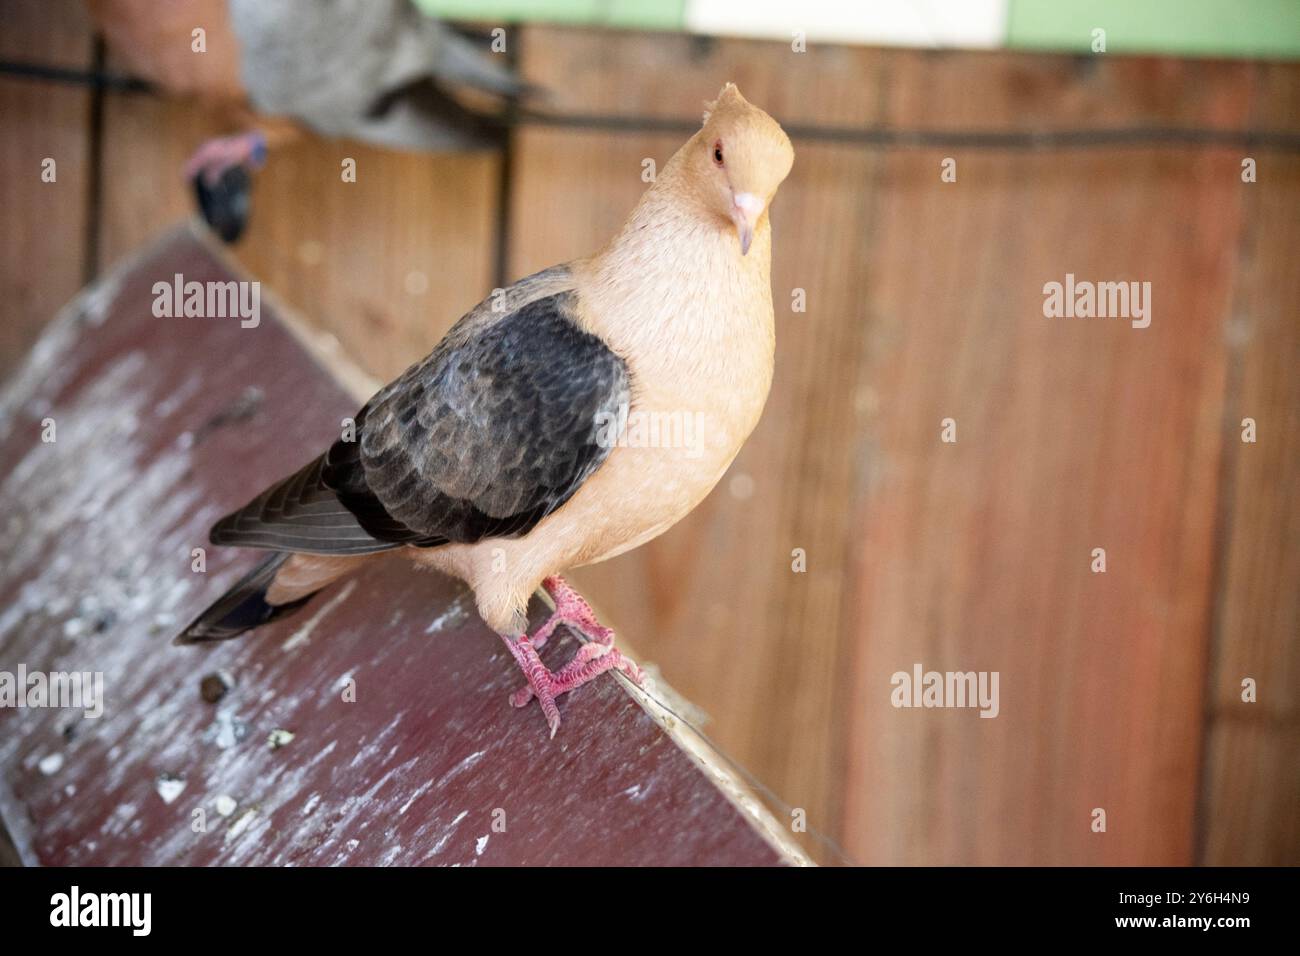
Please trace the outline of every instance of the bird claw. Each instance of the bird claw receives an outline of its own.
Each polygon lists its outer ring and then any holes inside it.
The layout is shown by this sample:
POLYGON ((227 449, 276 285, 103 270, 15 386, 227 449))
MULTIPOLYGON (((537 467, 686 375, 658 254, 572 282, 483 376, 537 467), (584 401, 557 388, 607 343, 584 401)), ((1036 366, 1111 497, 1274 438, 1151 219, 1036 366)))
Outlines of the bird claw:
POLYGON ((608 670, 617 669, 640 687, 645 684, 645 675, 639 667, 614 648, 614 632, 599 623, 587 603, 560 578, 548 578, 543 584, 556 603, 556 610, 534 635, 513 640, 503 637, 529 683, 510 695, 510 705, 520 709, 536 696, 541 706, 553 739, 561 720, 555 698, 583 685, 608 670), (561 623, 585 634, 590 638, 564 667, 555 673, 547 669, 538 656, 536 651, 546 643, 561 623))
POLYGON ((556 692, 549 685, 549 681, 538 681, 540 686, 534 686, 531 682, 527 685, 513 693, 510 697, 511 707, 522 708, 535 696, 537 696, 547 722, 550 731, 549 736, 553 739, 557 732, 561 721, 557 705, 555 701, 556 692))
POLYGON ((255 130, 239 134, 207 140, 192 154, 185 164, 184 171, 186 178, 193 180, 201 175, 207 187, 215 186, 225 171, 235 166, 243 166, 257 170, 266 160, 266 140, 260 132, 255 130))

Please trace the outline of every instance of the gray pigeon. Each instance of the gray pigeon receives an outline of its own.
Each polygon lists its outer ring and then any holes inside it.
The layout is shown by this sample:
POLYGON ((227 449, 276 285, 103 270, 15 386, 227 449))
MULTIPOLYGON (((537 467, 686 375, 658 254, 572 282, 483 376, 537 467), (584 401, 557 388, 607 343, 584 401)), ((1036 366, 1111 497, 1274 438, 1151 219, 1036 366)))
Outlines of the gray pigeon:
MULTIPOLYGON (((499 141, 500 126, 491 115, 464 103, 465 96, 515 97, 529 91, 510 69, 503 54, 493 53, 486 41, 471 39, 419 11, 410 0, 231 0, 211 13, 227 12, 230 20, 212 24, 209 92, 227 99, 235 89, 242 95, 241 110, 258 114, 253 129, 203 142, 184 168, 206 222, 228 243, 242 235, 249 214, 251 174, 265 162, 267 152, 297 137, 303 126, 332 137, 346 137, 399 149, 446 151, 488 147, 499 141)), ((135 53, 147 76, 165 81, 178 75, 167 53, 180 44, 188 51, 188 35, 149 54, 156 41, 129 27, 147 18, 130 0, 97 0, 96 10, 114 17, 112 34, 135 53)), ((200 15, 205 0, 190 0, 200 15)))
POLYGON ((483 144, 475 115, 449 98, 447 92, 466 87, 505 97, 520 94, 521 85, 507 65, 505 55, 491 53, 486 43, 471 40, 418 10, 410 0, 228 0, 234 32, 242 48, 240 74, 253 106, 261 113, 294 117, 321 134, 351 137, 392 147, 427 150, 448 150, 483 144))

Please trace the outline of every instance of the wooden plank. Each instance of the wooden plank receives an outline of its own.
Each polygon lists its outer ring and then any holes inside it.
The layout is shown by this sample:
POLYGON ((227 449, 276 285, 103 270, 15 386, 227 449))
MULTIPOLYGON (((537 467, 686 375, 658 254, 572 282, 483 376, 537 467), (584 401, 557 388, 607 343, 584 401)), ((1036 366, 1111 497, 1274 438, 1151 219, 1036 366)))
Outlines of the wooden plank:
MULTIPOLYGON (((879 182, 884 195, 869 249, 872 359, 864 381, 879 398, 864 438, 873 450, 866 494, 854 503, 858 588, 845 836, 857 859, 882 864, 1189 864, 1192 860, 1225 372, 1222 348, 1240 218, 1238 158, 1233 150, 1097 150, 1027 154, 932 150, 891 154, 879 182), (926 670, 1000 673, 1000 714, 986 721, 970 710, 900 710, 891 703, 891 676, 920 662, 926 670), (1153 321, 1142 330, 1121 319, 1045 319, 1043 285, 1069 273, 1087 280, 1151 281, 1153 321), (958 182, 939 181, 944 156, 957 158, 958 182), (941 419, 957 420, 957 443, 941 443, 941 419), (1107 573, 1091 573, 1092 548, 1107 550, 1107 573), (1096 807, 1106 811, 1106 833, 1091 831, 1096 807)), ((890 72, 890 124, 932 128, 1241 125, 1248 105, 1249 69, 1245 65, 899 53, 890 72)))
POLYGON ((205 648, 171 647, 170 636, 257 558, 247 551, 211 549, 205 574, 193 573, 191 548, 204 545, 211 521, 330 441, 356 402, 312 359, 266 303, 255 330, 228 318, 155 319, 154 282, 242 279, 197 238, 181 230, 73 304, 1 398, 0 459, 11 464, 0 488, 13 507, 0 539, 6 562, 0 589, 0 659, 6 671, 103 673, 102 716, 49 707, 0 709, 0 810, 27 862, 49 865, 352 864, 773 864, 796 859, 774 848, 730 796, 612 677, 563 700, 564 726, 551 741, 539 713, 511 709, 506 698, 519 679, 508 653, 476 617, 470 596, 458 585, 395 558, 327 591, 307 610, 240 641, 205 648), (205 675, 230 674, 231 688, 211 703, 199 691, 205 675), (55 443, 39 440, 46 416, 58 423, 55 443))
MULTIPOLYGON (((1239 185, 1244 207, 1240 262, 1227 335, 1232 365, 1231 385, 1223 422, 1224 474, 1221 565, 1208 706, 1208 734, 1199 862, 1211 865, 1294 865, 1300 858, 1300 601, 1300 513, 1294 504, 1300 477, 1300 329, 1295 317, 1300 287, 1294 252, 1300 244, 1300 161, 1289 155, 1265 152, 1256 155, 1258 182, 1239 185), (1242 443, 1242 420, 1249 417, 1257 423, 1257 443, 1242 443), (1257 702, 1244 703, 1242 681, 1250 677, 1257 683, 1257 702)), ((1300 124, 1300 67, 1273 64, 1257 66, 1252 125, 1258 128, 1294 128, 1300 124)))
MULTIPOLYGON (((83 281, 89 170, 88 142, 89 92, 85 89, 5 76, 0 78, 0 105, 4 134, 0 138, 0 209, 4 209, 4 227, 0 232, 0 376, 9 370, 26 351, 50 316, 79 289, 83 281), (47 157, 55 161, 56 182, 42 182, 42 163, 47 157)), ((90 65, 92 41, 89 23, 80 0, 14 0, 4 6, 4 28, 0 32, 0 58, 81 70, 90 65)))
MULTIPOLYGON (((798 143, 795 167, 774 206, 774 284, 779 358, 765 416, 719 489, 679 525, 647 546, 573 575, 637 648, 653 658, 670 680, 709 714, 709 735, 825 833, 838 828, 841 789, 835 775, 843 721, 837 710, 842 671, 846 577, 841 509, 853 482, 860 448, 826 437, 853 431, 858 411, 826 385, 851 378, 863 355, 865 289, 852 242, 830 247, 816 235, 862 235, 870 224, 868 192, 877 158, 857 151, 798 143), (792 290, 807 289, 807 312, 792 312, 792 290), (796 547, 808 554, 806 574, 792 571, 796 547)), ((522 41, 522 68, 527 78, 553 92, 547 108, 561 113, 649 116, 699 123, 703 104, 729 80, 778 118, 854 125, 874 116, 873 98, 862 96, 863 79, 875 75, 877 53, 828 47, 820 58, 795 54, 786 45, 738 40, 709 41, 683 36, 529 27, 522 41)), ((517 276, 598 249, 616 230, 646 186, 641 177, 644 158, 661 166, 688 135, 585 132, 527 128, 519 134, 515 200, 511 213, 511 274, 517 276)))
MULTIPOLYGON (((266 167, 255 176, 249 230, 234 250, 240 261, 267 281, 317 329, 327 332, 370 374, 386 382, 429 351, 456 319, 490 292, 498 158, 489 152, 442 155, 389 152, 355 142, 307 136, 271 151, 266 167), (347 156, 357 161, 357 182, 342 182, 340 162, 347 156)), ((146 243, 158 231, 195 214, 192 190, 180 173, 185 160, 204 139, 234 131, 222 110, 195 101, 132 95, 110 95, 106 112, 105 211, 101 240, 104 262, 113 261, 146 243)))

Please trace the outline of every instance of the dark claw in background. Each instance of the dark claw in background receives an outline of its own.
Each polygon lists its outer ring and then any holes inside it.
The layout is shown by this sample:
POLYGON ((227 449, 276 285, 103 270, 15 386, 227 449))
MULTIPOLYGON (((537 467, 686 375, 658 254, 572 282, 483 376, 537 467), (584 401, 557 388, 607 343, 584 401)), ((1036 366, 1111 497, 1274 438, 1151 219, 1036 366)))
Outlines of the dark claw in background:
POLYGON ((249 218, 251 187, 251 176, 243 166, 235 165, 224 170, 214 185, 209 185, 201 172, 195 176, 193 182, 198 205, 204 219, 211 229, 226 243, 234 243, 242 234, 249 218))

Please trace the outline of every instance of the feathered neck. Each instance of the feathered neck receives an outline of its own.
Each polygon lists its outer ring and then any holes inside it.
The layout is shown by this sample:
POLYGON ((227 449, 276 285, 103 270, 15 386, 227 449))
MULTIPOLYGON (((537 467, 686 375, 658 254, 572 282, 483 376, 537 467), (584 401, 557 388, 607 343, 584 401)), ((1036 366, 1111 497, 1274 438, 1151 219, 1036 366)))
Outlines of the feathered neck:
POLYGON ((748 255, 742 257, 733 224, 714 213, 690 186, 680 151, 665 167, 634 208, 622 228, 598 254, 576 265, 584 304, 582 322, 620 354, 634 359, 634 379, 644 382, 697 381, 705 379, 727 382, 748 378, 763 392, 770 377, 775 335, 770 276, 771 230, 766 214, 759 222, 748 255))

